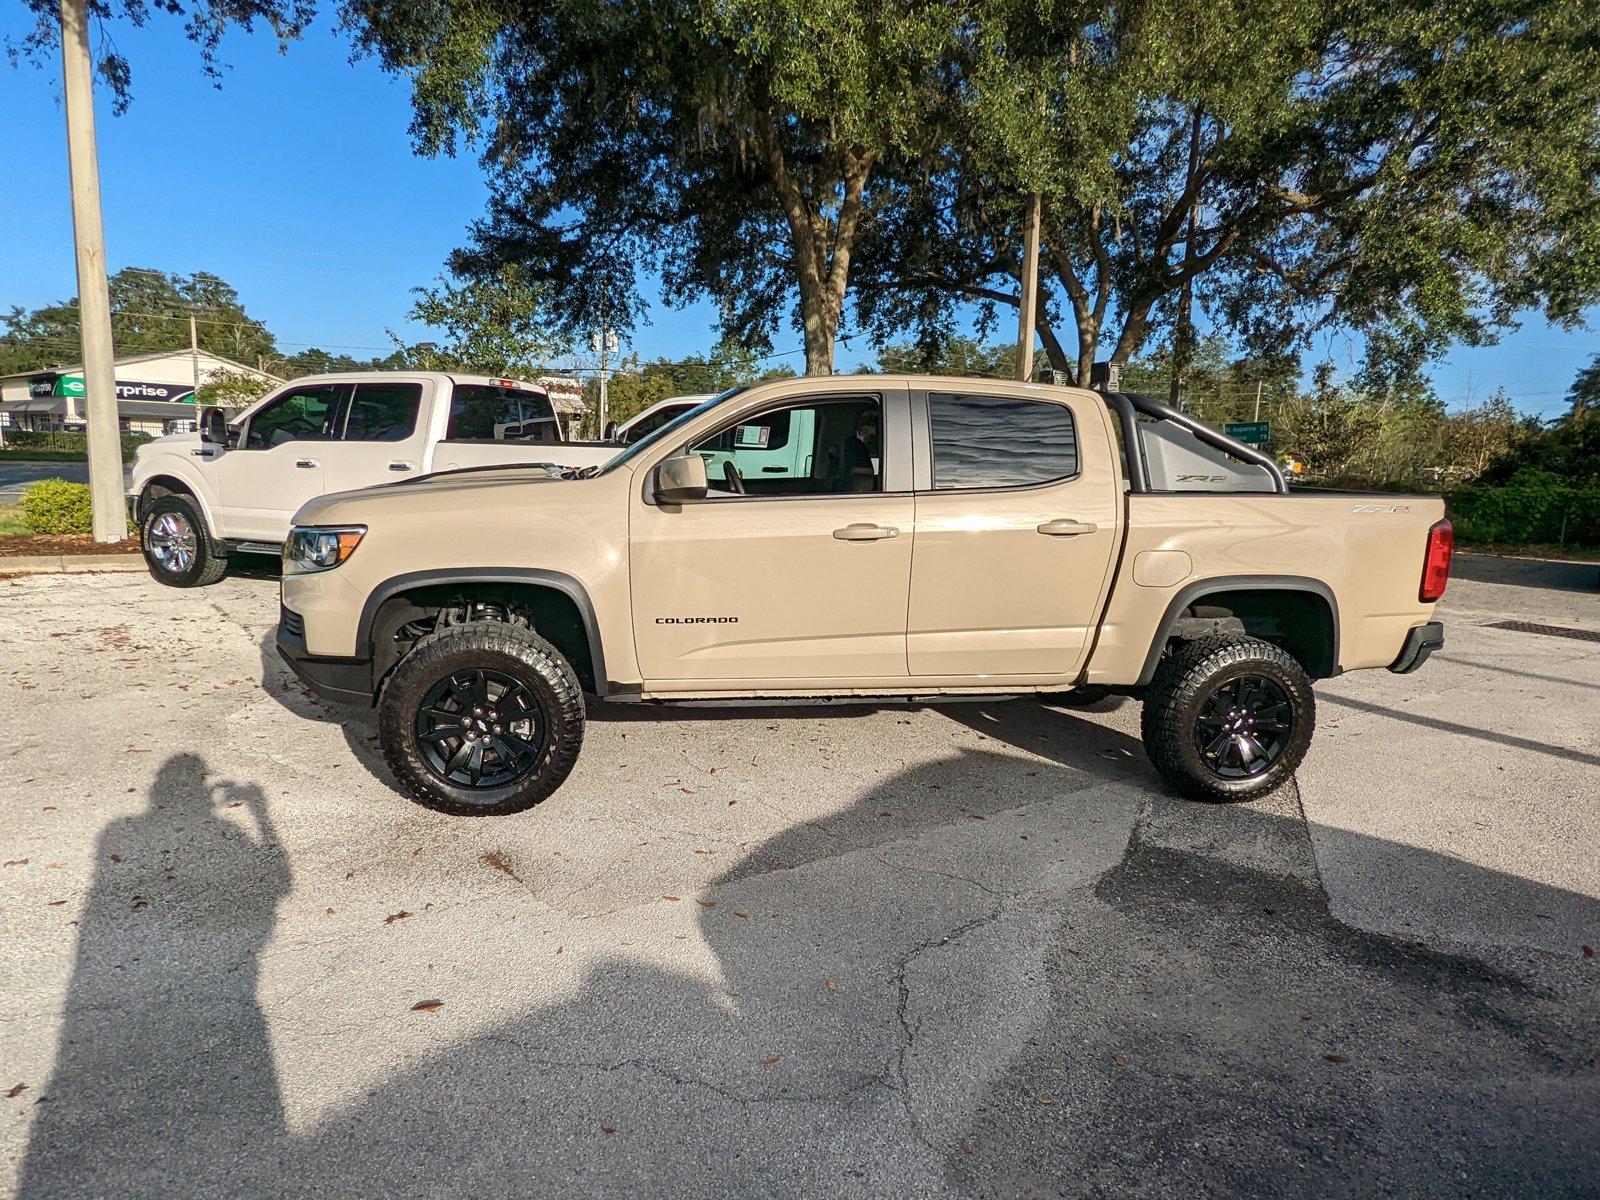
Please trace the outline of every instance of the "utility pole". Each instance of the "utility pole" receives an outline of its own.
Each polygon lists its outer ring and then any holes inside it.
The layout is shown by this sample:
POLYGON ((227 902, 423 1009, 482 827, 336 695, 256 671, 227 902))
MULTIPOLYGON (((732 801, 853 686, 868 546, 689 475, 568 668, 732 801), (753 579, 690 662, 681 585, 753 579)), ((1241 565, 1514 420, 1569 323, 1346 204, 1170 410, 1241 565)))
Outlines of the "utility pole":
POLYGON ((63 73, 85 387, 85 412, 92 512, 92 532, 96 542, 123 541, 127 533, 113 348, 97 155, 86 0, 60 0, 63 73))
POLYGON ((1258 380, 1256 392, 1253 421, 1259 422, 1260 417, 1263 383, 1263 381, 1258 380))
POLYGON ((1034 192, 1030 202, 1024 240, 1019 314, 1017 370, 1019 380, 1028 381, 1032 378, 1035 335, 1042 195, 1034 192))
POLYGON ((193 393, 192 402, 197 404, 200 385, 200 377, 199 354, 196 317, 192 312, 189 316, 189 328, 191 340, 191 348, 193 379, 193 393))

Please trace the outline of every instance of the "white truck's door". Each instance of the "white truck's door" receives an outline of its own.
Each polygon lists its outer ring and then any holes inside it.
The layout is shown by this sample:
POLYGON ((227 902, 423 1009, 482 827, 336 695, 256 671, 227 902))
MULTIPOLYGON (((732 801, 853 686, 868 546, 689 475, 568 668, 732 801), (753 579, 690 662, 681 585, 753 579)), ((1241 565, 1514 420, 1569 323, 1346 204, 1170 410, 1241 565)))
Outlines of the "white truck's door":
MULTIPOLYGON (((456 383, 450 391, 448 415, 441 438, 432 448, 431 472, 505 464, 550 462, 563 467, 579 467, 603 463, 618 452, 617 446, 575 446, 563 441, 555 410, 546 394, 499 383, 456 383)), ((444 404, 443 395, 435 403, 444 404)))
POLYGON ((356 381, 347 406, 337 425, 338 436, 322 449, 323 492, 347 491, 421 475, 430 432, 424 412, 425 383, 415 380, 356 381))
POLYGON ((291 516, 301 505, 325 491, 322 457, 341 419, 350 384, 323 381, 289 389, 247 418, 237 446, 219 455, 215 462, 221 528, 217 532, 226 539, 280 543, 286 538, 291 516))

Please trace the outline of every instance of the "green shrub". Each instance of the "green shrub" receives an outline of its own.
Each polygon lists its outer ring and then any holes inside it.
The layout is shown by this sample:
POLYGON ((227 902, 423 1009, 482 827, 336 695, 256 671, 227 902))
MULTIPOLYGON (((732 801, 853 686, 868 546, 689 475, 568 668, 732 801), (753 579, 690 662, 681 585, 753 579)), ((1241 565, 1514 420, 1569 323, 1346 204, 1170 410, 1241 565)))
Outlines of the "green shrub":
POLYGON ((21 502, 22 518, 25 525, 34 532, 52 534, 91 532, 91 505, 89 485, 58 479, 45 479, 31 486, 24 494, 21 502))
POLYGON ((1448 512, 1459 539, 1478 544, 1600 546, 1600 488, 1559 486, 1530 473, 1511 486, 1472 486, 1447 495, 1448 512))
MULTIPOLYGON (((64 452, 79 455, 87 454, 87 434, 75 431, 51 431, 7 429, 4 435, 7 450, 28 451, 64 452)), ((122 434, 120 438, 123 461, 130 461, 138 447, 152 439, 143 434, 122 434)))

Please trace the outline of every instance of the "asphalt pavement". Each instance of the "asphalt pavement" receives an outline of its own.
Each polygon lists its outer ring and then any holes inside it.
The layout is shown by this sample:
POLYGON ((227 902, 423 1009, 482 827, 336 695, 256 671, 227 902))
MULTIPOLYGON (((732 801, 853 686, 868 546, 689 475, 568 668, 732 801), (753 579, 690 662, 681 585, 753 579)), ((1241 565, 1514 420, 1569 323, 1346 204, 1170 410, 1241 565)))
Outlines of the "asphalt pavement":
MULTIPOLYGON (((0 456, 0 507, 12 506, 20 502, 22 495, 33 483, 45 478, 59 478, 82 483, 88 483, 88 471, 86 462, 43 462, 9 461, 0 456)), ((124 465, 124 489, 131 480, 132 461, 124 465)))
POLYGON ((370 716, 306 696, 270 653, 276 585, 259 577, 183 593, 128 575, 0 579, 0 878, 6 900, 0 976, 0 1196, 1143 1196, 1600 1195, 1600 593, 1467 557, 1442 607, 1448 647, 1416 675, 1360 672, 1318 685, 1321 726, 1296 784, 1250 806, 1196 806, 1166 794, 1138 745, 1136 703, 1071 710, 1022 701, 929 708, 646 710, 597 705, 581 760, 566 786, 532 813, 490 821, 444 818, 407 802, 387 785, 370 716))

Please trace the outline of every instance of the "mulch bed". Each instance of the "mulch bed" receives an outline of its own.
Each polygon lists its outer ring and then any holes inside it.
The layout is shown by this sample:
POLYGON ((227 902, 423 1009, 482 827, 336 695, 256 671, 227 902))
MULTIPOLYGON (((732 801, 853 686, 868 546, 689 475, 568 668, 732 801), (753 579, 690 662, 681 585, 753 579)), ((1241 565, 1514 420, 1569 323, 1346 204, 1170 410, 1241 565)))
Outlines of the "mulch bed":
POLYGON ((0 536, 0 558, 57 555, 122 555, 139 553, 138 538, 131 538, 119 543, 98 543, 88 534, 28 534, 0 536))

